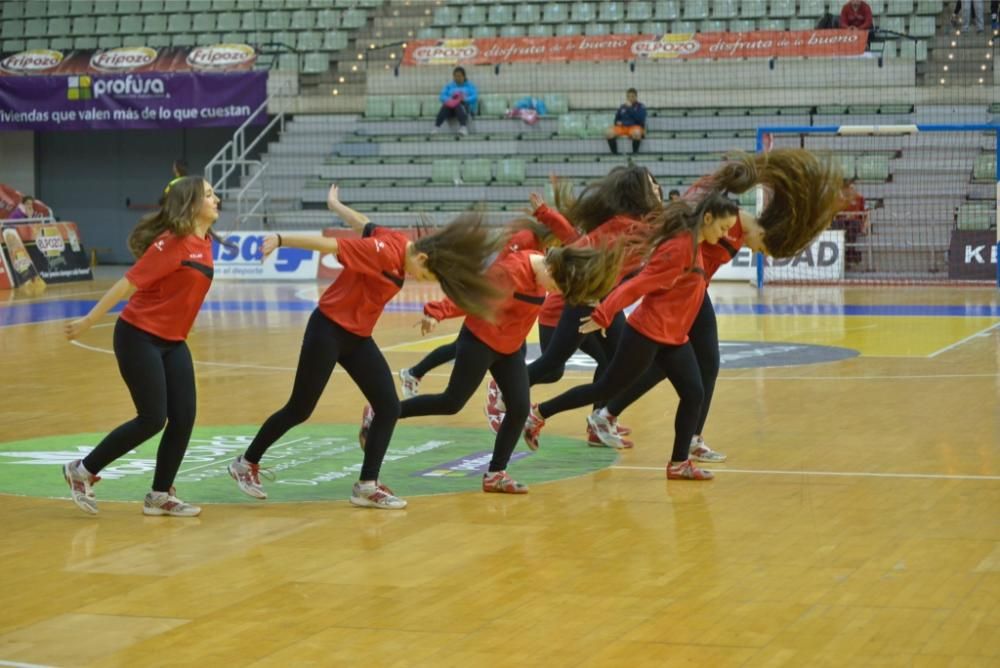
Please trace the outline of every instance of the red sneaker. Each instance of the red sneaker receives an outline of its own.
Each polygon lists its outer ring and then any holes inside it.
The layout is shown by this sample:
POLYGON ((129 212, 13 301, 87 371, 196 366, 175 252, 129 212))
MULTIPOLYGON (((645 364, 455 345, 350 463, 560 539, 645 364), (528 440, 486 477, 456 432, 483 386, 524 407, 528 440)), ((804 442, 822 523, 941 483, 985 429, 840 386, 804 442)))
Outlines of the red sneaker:
POLYGON ((666 469, 667 480, 710 480, 714 478, 713 472, 695 467, 690 459, 677 463, 669 463, 666 469))
POLYGON ((525 425, 523 435, 524 440, 528 447, 533 451, 539 449, 539 438, 541 429, 545 425, 545 421, 538 413, 538 404, 533 404, 525 425))
POLYGON ((483 475, 482 488, 484 492, 491 493, 525 494, 529 491, 527 486, 514 480, 508 475, 506 471, 491 472, 483 475))
POLYGON ((587 442, 590 447, 608 447, 616 449, 631 449, 635 444, 630 440, 622 438, 619 432, 611 431, 602 431, 599 425, 600 416, 596 416, 596 412, 588 416, 587 435, 587 442))
POLYGON ((487 398, 484 410, 487 417, 490 428, 496 434, 500 424, 506 411, 506 407, 501 393, 495 381, 491 379, 488 384, 487 398))

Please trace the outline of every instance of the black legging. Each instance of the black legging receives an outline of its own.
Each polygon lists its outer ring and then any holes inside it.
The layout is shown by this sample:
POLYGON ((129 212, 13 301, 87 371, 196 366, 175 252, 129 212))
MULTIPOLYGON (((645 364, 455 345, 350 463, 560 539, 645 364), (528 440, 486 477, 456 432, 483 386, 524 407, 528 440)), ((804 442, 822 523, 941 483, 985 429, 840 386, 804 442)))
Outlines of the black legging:
POLYGON ((258 463, 268 448, 289 430, 310 417, 337 363, 341 365, 361 391, 375 412, 375 416, 368 432, 360 480, 377 480, 382 462, 399 415, 400 405, 389 366, 373 339, 353 334, 327 318, 320 310, 315 309, 306 328, 291 396, 285 405, 265 421, 244 456, 249 462, 258 463))
POLYGON ((503 395, 506 406, 506 414, 496 436, 493 454, 489 467, 490 472, 505 470, 530 411, 529 389, 524 347, 512 354, 498 353, 481 341, 463 325, 456 341, 456 358, 448 384, 443 394, 421 395, 401 402, 400 418, 430 415, 455 415, 464 407, 489 371, 503 395))
POLYGON ((467 106, 464 102, 453 107, 449 107, 443 104, 438 113, 435 122, 435 127, 440 127, 449 118, 456 117, 461 127, 466 127, 470 113, 467 106))
MULTIPOLYGON (((704 394, 695 434, 702 434, 709 412, 720 367, 720 359, 718 329, 716 315, 708 293, 706 293, 702 306, 689 332, 689 339, 699 366, 704 394)), ((633 403, 665 378, 666 374, 657 364, 648 368, 639 379, 626 390, 618 394, 608 402, 606 408, 612 415, 619 416, 633 403)))
POLYGON ((661 368, 665 376, 670 379, 680 399, 675 418, 675 435, 671 461, 678 462, 687 460, 691 440, 695 433, 704 394, 698 363, 690 342, 677 346, 665 345, 648 338, 626 324, 620 344, 604 375, 597 382, 573 388, 553 399, 538 405, 539 413, 545 418, 567 410, 578 408, 602 399, 607 399, 626 389, 640 373, 654 363, 661 368))
POLYGON ((456 353, 456 341, 441 346, 433 350, 415 365, 409 369, 410 374, 419 379, 428 373, 433 369, 455 359, 456 353))
POLYGON ((119 318, 114 328, 113 345, 121 375, 127 385, 136 408, 137 416, 110 432, 82 462, 91 474, 96 474, 113 462, 151 438, 162 429, 152 489, 159 492, 168 492, 178 472, 189 442, 196 415, 196 390, 192 358, 185 342, 168 341, 148 333, 119 318))
POLYGON ((592 313, 593 306, 575 306, 566 304, 557 324, 541 356, 528 365, 529 381, 531 385, 555 382, 562 377, 566 363, 575 351, 585 346, 601 350, 595 355, 603 355, 603 360, 586 350, 599 363, 594 375, 595 382, 603 375, 607 362, 613 355, 620 339, 625 322, 624 313, 618 312, 608 329, 605 337, 586 335, 579 333, 580 321, 592 313))

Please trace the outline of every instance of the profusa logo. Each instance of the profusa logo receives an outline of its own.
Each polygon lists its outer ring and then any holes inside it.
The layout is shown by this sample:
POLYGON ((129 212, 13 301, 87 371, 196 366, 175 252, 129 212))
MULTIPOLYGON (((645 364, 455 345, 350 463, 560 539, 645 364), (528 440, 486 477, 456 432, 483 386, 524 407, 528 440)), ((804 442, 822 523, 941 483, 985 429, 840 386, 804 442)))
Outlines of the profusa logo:
POLYGON ((441 62, 451 63, 474 58, 479 54, 479 49, 472 40, 444 40, 434 45, 417 47, 414 52, 414 59, 420 63, 441 62))
POLYGON ((94 78, 92 86, 95 98, 104 95, 109 95, 115 97, 156 97, 165 95, 165 88, 164 81, 159 78, 145 77, 128 75, 123 78, 109 79, 94 78))
POLYGON ((665 35, 661 40, 642 40, 634 42, 632 46, 632 54, 642 58, 680 58, 692 55, 700 50, 700 45, 694 35, 665 35))
POLYGON ((211 46, 199 47, 192 50, 187 57, 187 63, 194 68, 205 68, 222 69, 234 67, 250 62, 255 58, 255 50, 247 44, 219 44, 211 46))
POLYGON ((61 52, 48 49, 36 49, 18 53, 7 57, 0 61, 0 69, 13 73, 30 73, 52 69, 61 63, 64 57, 61 52))
POLYGON ((157 50, 147 47, 123 47, 93 54, 90 62, 91 66, 99 70, 113 72, 131 70, 149 65, 154 62, 157 56, 157 50))

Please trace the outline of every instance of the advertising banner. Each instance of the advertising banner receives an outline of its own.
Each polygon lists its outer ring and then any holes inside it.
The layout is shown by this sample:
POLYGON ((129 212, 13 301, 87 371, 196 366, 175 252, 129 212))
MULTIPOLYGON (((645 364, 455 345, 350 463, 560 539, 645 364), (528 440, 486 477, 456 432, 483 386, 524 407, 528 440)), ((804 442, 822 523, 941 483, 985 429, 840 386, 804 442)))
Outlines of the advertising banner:
POLYGON ((76 223, 65 222, 36 224, 32 223, 14 224, 7 222, 2 225, 3 247, 15 276, 15 284, 19 285, 28 280, 35 271, 48 283, 59 283, 93 279, 87 254, 82 244, 76 223))
POLYGON ((621 35, 418 40, 408 42, 402 61, 404 65, 471 65, 521 62, 610 61, 640 60, 659 61, 694 59, 728 59, 790 57, 831 57, 858 56, 865 52, 868 32, 851 30, 807 30, 803 31, 763 31, 736 33, 684 33, 660 35, 621 35))
POLYGON ((948 265, 950 279, 969 280, 995 280, 997 267, 996 232, 992 230, 953 230, 950 241, 948 265))
POLYGON ((158 129, 163 128, 239 126, 265 101, 267 72, 250 70, 256 57, 251 46, 224 44, 211 47, 157 50, 145 47, 129 47, 96 52, 76 51, 64 56, 62 52, 44 49, 23 52, 0 59, 0 130, 158 129))
MULTIPOLYGON (((844 279, 844 232, 840 230, 827 230, 822 233, 806 248, 793 258, 783 259, 765 258, 765 281, 793 280, 799 282, 817 281, 824 282, 844 279)), ((733 260, 719 269, 712 280, 734 280, 751 281, 755 279, 756 271, 752 254, 748 248, 742 248, 733 260)))
MULTIPOLYGON (((279 248, 262 262, 260 252, 264 237, 270 232, 251 231, 229 233, 222 238, 234 247, 229 247, 213 242, 214 280, 234 279, 243 280, 315 280, 319 272, 319 253, 313 251, 284 247, 279 248)), ((315 236, 321 236, 321 231, 290 231, 282 230, 282 234, 293 234, 315 236)))

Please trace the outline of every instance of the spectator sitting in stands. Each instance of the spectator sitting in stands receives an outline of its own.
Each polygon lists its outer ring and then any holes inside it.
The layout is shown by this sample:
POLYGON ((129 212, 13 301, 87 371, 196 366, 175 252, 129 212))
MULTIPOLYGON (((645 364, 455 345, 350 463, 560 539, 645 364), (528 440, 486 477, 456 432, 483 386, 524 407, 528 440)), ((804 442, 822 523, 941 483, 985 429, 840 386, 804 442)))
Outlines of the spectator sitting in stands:
POLYGON ((840 14, 839 27, 843 29, 853 29, 870 31, 873 26, 873 16, 870 6, 863 0, 849 0, 844 5, 840 14))
POLYGON ((864 212, 866 208, 865 199, 854 187, 855 179, 845 179, 841 195, 843 203, 841 211, 835 218, 830 229, 842 229, 845 233, 845 261, 849 264, 856 264, 861 262, 861 250, 856 247, 859 236, 867 234, 866 219, 862 214, 854 218, 850 214, 856 212, 864 212))
POLYGON ((647 113, 644 105, 638 101, 638 96, 636 88, 629 88, 626 94, 627 103, 619 107, 616 113, 613 126, 609 127, 606 133, 607 141, 612 154, 618 154, 617 137, 630 137, 632 141, 632 154, 638 153, 641 141, 645 134, 647 113))
POLYGON ((41 217, 41 215, 34 210, 34 198, 29 195, 25 195, 18 206, 12 211, 8 217, 8 220, 27 219, 41 217))
POLYGON ((669 191, 668 197, 670 202, 677 201, 681 199, 681 195, 679 190, 673 189, 669 191))
POLYGON ((442 105, 436 119, 432 134, 437 132, 446 120, 450 118, 456 118, 459 124, 459 135, 468 135, 467 123, 469 118, 475 111, 478 98, 478 92, 474 84, 467 79, 465 69, 457 66, 453 71, 453 80, 444 86, 439 96, 442 105))

